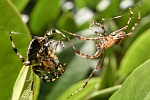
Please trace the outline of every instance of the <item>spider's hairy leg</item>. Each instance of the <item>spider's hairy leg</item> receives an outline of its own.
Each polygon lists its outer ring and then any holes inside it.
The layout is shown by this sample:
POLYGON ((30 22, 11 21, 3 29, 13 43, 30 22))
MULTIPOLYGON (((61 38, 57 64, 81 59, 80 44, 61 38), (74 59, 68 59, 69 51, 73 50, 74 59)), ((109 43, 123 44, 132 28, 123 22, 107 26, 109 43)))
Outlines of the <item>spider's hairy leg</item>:
POLYGON ((105 27, 100 23, 94 21, 92 24, 90 24, 89 28, 96 34, 101 37, 102 36, 104 36, 102 34, 92 28, 93 25, 97 25, 101 27, 104 32, 103 34, 106 36, 107 35, 105 27))
POLYGON ((45 82, 51 82, 56 80, 56 78, 53 78, 49 79, 49 77, 45 75, 40 72, 40 66, 38 64, 37 66, 33 66, 32 68, 35 74, 41 79, 45 82))
MULTIPOLYGON (((60 43, 61 45, 61 41, 57 41, 55 45, 54 44, 53 53, 55 53, 57 48, 60 43)), ((63 46, 64 48, 64 43, 63 46)))
POLYGON ((132 19, 134 14, 133 13, 132 9, 130 8, 129 7, 130 15, 130 16, 125 26, 118 30, 111 33, 111 34, 115 35, 121 32, 122 31, 123 31, 127 29, 132 19))
POLYGON ((57 33, 61 35, 65 38, 67 37, 62 33, 56 29, 55 29, 51 31, 47 33, 46 33, 44 37, 46 38, 51 35, 55 33, 57 33))
POLYGON ((128 27, 132 19, 134 14, 133 13, 132 9, 130 8, 129 7, 130 15, 130 16, 124 28, 125 31, 128 27))
MULTIPOLYGON (((129 33, 123 35, 122 38, 124 38, 128 37, 132 34, 136 27, 139 23, 141 19, 140 8, 140 4, 139 2, 138 13, 138 18, 134 25, 132 27, 129 33)), ((132 8, 129 8, 130 10, 131 15, 130 16, 129 20, 124 28, 124 30, 122 27, 122 30, 121 28, 119 32, 118 30, 118 33, 127 29, 125 27, 129 27, 128 26, 133 15, 133 13, 131 9, 132 8)))
MULTIPOLYGON (((55 45, 54 44, 54 48, 52 52, 55 53, 57 48, 59 44, 64 48, 65 46, 63 42, 61 41, 57 41, 55 45)), ((67 64, 65 63, 62 64, 58 63, 59 69, 61 73, 59 75, 60 77, 62 73, 63 74, 65 72, 65 68, 61 67, 67 64)))
POLYGON ((11 40, 12 47, 14 51, 17 55, 23 64, 26 66, 30 65, 30 62, 28 61, 25 62, 25 60, 21 54, 21 52, 20 54, 16 47, 13 41, 12 37, 11 33, 12 34, 11 30, 9 33, 10 37, 10 42, 11 40))
POLYGON ((132 27, 130 31, 127 35, 131 36, 130 35, 132 34, 136 27, 139 23, 141 19, 140 7, 141 5, 139 2, 138 11, 138 18, 136 22, 133 27, 132 27))
POLYGON ((61 41, 57 41, 55 45, 54 46, 53 52, 56 52, 56 50, 59 44, 64 48, 65 46, 63 42, 61 41))
POLYGON ((54 53, 55 53, 57 48, 59 44, 64 48, 65 47, 64 42, 60 41, 51 40, 50 42, 49 40, 47 47, 48 45, 48 51, 50 51, 49 54, 54 53), (54 44, 55 42, 53 50, 52 49, 50 46, 53 42, 54 44))
POLYGON ((60 64, 59 62, 58 64, 59 68, 57 69, 62 73, 59 74, 60 76, 65 72, 66 68, 61 67, 66 65, 66 63, 60 64))
POLYGON ((68 36, 68 39, 69 41, 72 46, 72 47, 76 54, 82 57, 84 57, 88 59, 98 58, 101 54, 102 52, 102 50, 98 50, 93 56, 86 54, 76 49, 75 47, 69 38, 68 36))
POLYGON ((101 39, 102 37, 91 38, 87 38, 73 33, 69 32, 65 30, 62 31, 67 32, 65 33, 69 34, 76 37, 81 40, 89 40, 96 41, 101 39))
POLYGON ((87 79, 82 87, 77 90, 68 97, 67 98, 71 97, 72 96, 86 87, 86 86, 92 77, 100 67, 103 59, 103 52, 102 54, 99 61, 98 62, 97 66, 96 67, 91 73, 87 79))
POLYGON ((63 68, 62 69, 61 64, 59 64, 59 67, 57 71, 59 72, 50 72, 50 74, 54 76, 53 79, 57 79, 65 72, 65 68, 63 68))

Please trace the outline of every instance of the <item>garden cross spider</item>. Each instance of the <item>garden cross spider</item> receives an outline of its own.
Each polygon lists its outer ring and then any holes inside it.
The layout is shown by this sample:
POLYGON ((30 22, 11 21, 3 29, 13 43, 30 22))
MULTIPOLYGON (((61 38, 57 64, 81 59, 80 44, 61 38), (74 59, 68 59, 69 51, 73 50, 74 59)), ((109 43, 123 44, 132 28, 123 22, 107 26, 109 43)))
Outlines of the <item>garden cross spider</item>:
POLYGON ((107 35, 106 31, 104 27, 101 23, 93 22, 89 27, 95 34, 99 36, 100 37, 93 38, 89 38, 83 37, 79 35, 63 30, 64 31, 69 34, 78 38, 81 40, 90 40, 98 42, 96 44, 97 52, 92 56, 84 53, 76 49, 70 40, 68 36, 69 43, 70 42, 72 46, 72 47, 76 54, 82 57, 84 57, 88 59, 91 59, 100 57, 100 59, 96 67, 91 73, 89 77, 87 79, 84 85, 76 91, 69 96, 68 98, 84 88, 85 88, 85 87, 88 83, 91 77, 93 76, 100 66, 101 65, 103 52, 104 50, 110 47, 114 44, 119 44, 122 39, 125 38, 129 37, 133 32, 135 28, 138 24, 139 23, 141 18, 140 11, 140 5, 139 3, 138 12, 138 18, 136 22, 132 27, 129 33, 127 34, 126 35, 125 31, 128 27, 133 17, 133 13, 131 9, 132 8, 129 8, 130 14, 130 16, 125 26, 118 30, 111 33, 109 34, 111 35, 107 35), (103 29, 104 33, 105 34, 102 34, 93 29, 92 30, 92 25, 97 25, 101 27, 103 29), (99 42, 97 41, 101 41, 99 42))
POLYGON ((59 31, 55 29, 51 31, 47 33, 46 33, 44 37, 37 37, 37 36, 32 39, 29 45, 27 53, 27 60, 26 62, 22 55, 18 52, 17 48, 16 48, 11 36, 12 32, 10 32, 10 39, 12 46, 12 47, 15 52, 19 57, 23 64, 23 65, 27 66, 31 65, 32 67, 33 72, 40 78, 45 82, 49 82, 54 81, 58 78, 63 74, 65 70, 62 66, 66 64, 60 64, 58 59, 56 55, 55 54, 57 47, 60 44, 64 49, 64 43, 60 41, 53 40, 49 40, 48 37, 49 36, 54 33, 56 33, 60 34, 64 37, 67 37, 59 31), (50 78, 45 74, 41 72, 45 72, 52 76, 52 78, 50 78), (54 44, 53 46, 51 45, 54 44))

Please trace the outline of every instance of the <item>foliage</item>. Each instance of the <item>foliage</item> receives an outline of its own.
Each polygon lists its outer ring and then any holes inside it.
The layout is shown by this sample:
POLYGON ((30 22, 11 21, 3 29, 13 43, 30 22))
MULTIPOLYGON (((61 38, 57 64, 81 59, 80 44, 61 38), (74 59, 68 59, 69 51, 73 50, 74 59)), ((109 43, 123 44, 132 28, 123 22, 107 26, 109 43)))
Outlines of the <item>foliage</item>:
MULTIPOLYGON (((112 0, 107 7, 102 5, 107 1, 103 0, 75 0, 73 1, 59 0, 0 0, 0 47, 1 45, 0 54, 0 81, 1 79, 0 86, 0 99, 5 100, 21 98, 24 99, 32 99, 32 95, 28 95, 32 91, 28 91, 32 81, 31 74, 31 67, 22 67, 22 63, 15 54, 12 49, 9 38, 9 32, 13 31, 17 33, 12 35, 16 46, 23 56, 26 57, 27 48, 32 37, 33 36, 42 36, 48 31, 55 28, 61 31, 63 29, 75 33, 88 37, 95 37, 94 33, 88 28, 90 24, 93 21, 101 22, 105 27, 108 33, 112 32, 123 27, 126 23, 130 15, 128 8, 121 8, 120 6, 125 1, 117 0, 112 0), (20 15, 26 15, 30 18, 26 23, 22 21, 23 16, 20 15), (122 16, 119 18, 115 18, 115 16, 122 16)), ((149 0, 141 0, 141 15, 142 19, 140 23, 133 33, 129 38, 123 40, 120 45, 113 46, 104 52, 104 57, 101 70, 96 73, 95 76, 97 78, 92 78, 86 88, 68 99, 75 100, 87 99, 92 100, 118 100, 122 99, 122 96, 126 97, 125 100, 142 100, 140 99, 148 100, 149 98, 150 87, 149 82, 149 70, 150 60, 149 62, 150 54, 149 50, 150 42, 150 28, 149 30, 150 23, 150 19, 149 12, 150 14, 149 0)), ((98 60, 99 59, 86 59, 75 55, 67 39, 63 40, 57 35, 55 35, 49 38, 65 41, 65 48, 60 50, 57 54, 59 58, 61 63, 67 62, 66 71, 59 79, 54 82, 49 83, 45 83, 41 81, 35 75, 33 80, 36 80, 34 84, 34 99, 43 100, 63 100, 72 93, 83 85, 86 79, 96 65, 98 60)), ((77 49, 82 50, 87 53, 92 55, 96 50, 92 42, 79 41, 78 39, 73 37, 66 34, 71 40, 77 49)), ((136 0, 136 2, 132 4, 132 8, 134 13, 134 17, 129 28, 126 32, 129 32, 130 28, 135 22, 137 18, 138 4, 140 0, 136 0)), ((128 6, 130 4, 124 3, 128 6)))
POLYGON ((149 100, 150 98, 149 94, 150 90, 149 86, 150 84, 150 78, 148 73, 149 73, 150 64, 150 60, 147 61, 139 66, 138 68, 133 71, 129 77, 127 77, 127 78, 124 83, 123 83, 121 88, 109 99, 112 100, 121 100, 119 99, 126 100, 149 100), (125 98, 122 98, 123 97, 125 98))

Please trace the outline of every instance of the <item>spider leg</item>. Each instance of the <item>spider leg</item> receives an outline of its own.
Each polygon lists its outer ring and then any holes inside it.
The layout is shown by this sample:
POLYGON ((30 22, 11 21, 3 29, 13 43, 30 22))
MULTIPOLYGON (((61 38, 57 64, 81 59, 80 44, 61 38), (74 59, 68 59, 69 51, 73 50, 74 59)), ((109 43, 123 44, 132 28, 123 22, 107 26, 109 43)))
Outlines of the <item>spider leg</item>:
POLYGON ((56 29, 55 29, 51 31, 47 33, 46 33, 44 37, 46 38, 54 33, 57 33, 61 35, 65 38, 67 37, 62 33, 56 29))
POLYGON ((73 33, 69 32, 65 30, 62 30, 65 32, 71 35, 76 37, 81 40, 91 40, 96 41, 101 39, 102 37, 91 38, 87 38, 73 33))
POLYGON ((40 67, 42 66, 36 65, 38 66, 33 66, 32 68, 35 74, 45 82, 50 82, 55 81, 58 77, 57 76, 53 78, 49 79, 49 77, 40 72, 40 67))
MULTIPOLYGON (((64 48, 65 46, 63 42, 61 41, 50 40, 46 45, 48 49, 48 53, 49 55, 54 54, 55 54, 57 48, 59 44, 64 48), (53 50, 51 47, 52 42, 53 43, 56 42, 54 45, 53 50)), ((39 56, 40 58, 40 53, 38 54, 39 56)), ((41 51, 42 51, 42 50, 41 49, 41 51)))
POLYGON ((34 74, 32 72, 32 78, 31 87, 31 91, 33 95, 34 93, 34 74))
POLYGON ((57 48, 59 44, 64 48, 65 46, 63 42, 61 41, 57 41, 55 45, 54 46, 53 53, 55 53, 57 48))
POLYGON ((58 78, 65 72, 65 68, 63 68, 59 66, 59 69, 58 67, 57 72, 50 72, 50 74, 54 76, 53 78, 57 79, 58 78))
POLYGON ((11 40, 12 47, 14 51, 17 55, 23 64, 26 66, 30 65, 30 62, 29 61, 25 61, 25 60, 21 54, 19 52, 15 46, 15 45, 13 41, 11 33, 12 34, 11 30, 9 33, 10 37, 10 42, 11 40))
POLYGON ((67 64, 65 63, 63 64, 59 64, 60 71, 63 73, 65 72, 65 68, 61 67, 67 64))
POLYGON ((76 54, 82 57, 84 57, 88 59, 98 58, 101 54, 103 50, 102 49, 98 49, 98 51, 92 56, 84 53, 76 49, 69 38, 68 36, 68 39, 70 43, 72 46, 72 47, 76 54))
POLYGON ((127 35, 130 36, 132 34, 136 27, 139 23, 141 19, 140 8, 140 7, 141 6, 139 2, 138 13, 138 18, 136 22, 133 27, 132 27, 130 31, 127 35))
MULTIPOLYGON (((132 34, 136 27, 139 23, 141 19, 140 8, 140 4, 139 2, 138 13, 138 18, 136 22, 133 26, 128 34, 123 34, 125 35, 121 36, 121 38, 125 38, 130 36, 132 34)), ((133 13, 130 7, 129 9, 131 14, 129 19, 125 27, 122 28, 112 33, 113 35, 113 33, 117 34, 121 32, 122 32, 127 29, 130 22, 133 16, 133 13)))
POLYGON ((103 34, 106 36, 107 34, 104 26, 100 23, 94 21, 89 27, 94 33, 101 37, 102 36, 104 36, 102 34, 92 28, 93 25, 97 25, 101 27, 104 32, 103 34))
POLYGON ((60 42, 61 41, 57 42, 56 43, 54 46, 53 53, 55 53, 58 46, 60 42))
POLYGON ((130 15, 130 16, 125 26, 118 30, 111 33, 111 34, 115 35, 121 32, 122 31, 123 31, 127 29, 132 19, 134 14, 133 13, 132 9, 130 8, 129 7, 130 15))
POLYGON ((71 97, 72 96, 86 87, 86 86, 92 77, 100 67, 101 63, 102 63, 103 55, 104 54, 102 54, 99 61, 98 62, 97 66, 96 67, 91 73, 85 82, 83 86, 73 93, 68 97, 67 98, 71 97))
POLYGON ((64 66, 66 65, 66 63, 60 64, 59 62, 59 67, 62 72, 66 71, 64 70, 66 69, 61 66, 64 66))

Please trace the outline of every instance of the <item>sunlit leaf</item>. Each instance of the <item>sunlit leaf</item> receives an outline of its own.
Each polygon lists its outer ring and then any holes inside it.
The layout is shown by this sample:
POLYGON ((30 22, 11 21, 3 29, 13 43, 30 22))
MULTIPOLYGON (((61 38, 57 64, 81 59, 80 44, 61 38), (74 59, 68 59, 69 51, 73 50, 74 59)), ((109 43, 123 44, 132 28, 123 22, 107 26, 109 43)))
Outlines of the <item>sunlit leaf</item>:
MULTIPOLYGON (((13 100, 19 100, 20 98, 28 100, 32 100, 31 86, 30 82, 31 84, 30 80, 31 82, 32 80, 31 76, 33 75, 30 75, 29 74, 30 78, 31 79, 27 79, 27 76, 29 72, 28 73, 29 69, 29 66, 24 66, 20 72, 20 74, 19 74, 14 86, 13 90, 12 99, 13 100), (28 83, 26 87, 24 87, 25 85, 26 79, 28 83), (23 91, 23 89, 24 88, 27 90, 23 91)), ((30 69, 30 74, 31 74, 31 67, 30 69)))
POLYGON ((123 75, 128 74, 134 70, 134 69, 145 61, 150 58, 149 45, 150 47, 150 38, 149 40, 150 34, 150 29, 148 30, 138 37, 134 42, 126 53, 123 59, 122 60, 119 71, 118 71, 120 78, 123 75))
POLYGON ((16 6, 19 11, 22 11, 28 3, 30 0, 11 0, 14 5, 16 6))
MULTIPOLYGON (((18 11, 13 5, 10 1, 2 0, 0 2, 0 18, 4 20, 0 20, 0 32, 1 36, 0 41, 0 45, 4 47, 0 49, 1 54, 0 52, 1 61, 0 64, 1 65, 0 70, 0 77, 2 81, 0 83, 1 90, 0 95, 0 99, 4 100, 8 99, 12 97, 13 100, 18 100, 19 96, 21 99, 20 95, 21 93, 26 94, 26 89, 23 88, 25 84, 26 80, 26 76, 28 73, 28 67, 22 68, 22 71, 21 68, 22 66, 21 61, 20 61, 15 53, 12 48, 11 45, 9 38, 9 32, 12 31, 13 31, 12 37, 15 44, 18 49, 21 53, 25 57, 27 50, 27 49, 29 42, 29 38, 31 37, 28 37, 29 35, 30 34, 28 29, 24 23, 23 23, 19 13, 18 11), (17 78, 16 85, 15 82, 15 81, 17 78), (14 16, 12 17, 10 19, 10 16, 14 16), (19 75, 19 73, 20 69, 21 71, 19 75), (13 86, 15 83, 14 89, 13 87, 13 86), (18 75, 18 80, 17 77, 18 75), (13 92, 13 97, 12 95, 13 92), (28 35, 26 35, 27 33, 28 35)), ((31 84, 31 81, 30 82, 31 84)))
POLYGON ((112 96, 109 100, 149 100, 150 98, 149 93, 150 95, 150 80, 149 82, 150 78, 149 76, 150 70, 149 71, 150 67, 150 60, 149 60, 145 62, 133 71, 130 75, 125 81, 120 89, 113 95, 112 96))
MULTIPOLYGON (((10 31, 14 31, 21 34, 25 34, 29 34, 29 32, 25 24, 23 23, 18 11, 17 10, 12 4, 9 0, 0 0, 0 19, 3 19, 1 20, 0 21, 0 47, 1 45, 0 54, 0 74, 0 81, 1 79, 0 86, 1 87, 0 98, 2 100, 7 100, 11 97, 13 89, 13 86, 17 77, 22 66, 21 61, 19 61, 17 56, 14 52, 11 46, 9 38, 9 33, 10 31)), ((13 36, 12 36, 16 45, 19 50, 24 55, 26 55, 26 52, 29 41, 29 37, 24 35, 20 36, 22 35, 17 34, 13 34, 13 36), (24 36, 26 37, 23 37, 24 36)))

